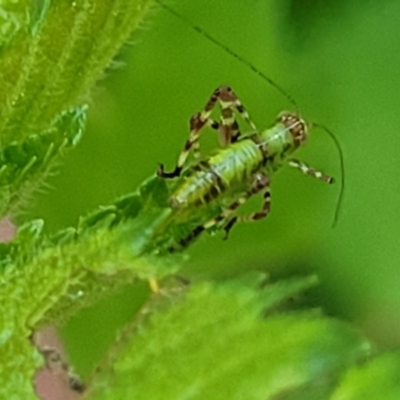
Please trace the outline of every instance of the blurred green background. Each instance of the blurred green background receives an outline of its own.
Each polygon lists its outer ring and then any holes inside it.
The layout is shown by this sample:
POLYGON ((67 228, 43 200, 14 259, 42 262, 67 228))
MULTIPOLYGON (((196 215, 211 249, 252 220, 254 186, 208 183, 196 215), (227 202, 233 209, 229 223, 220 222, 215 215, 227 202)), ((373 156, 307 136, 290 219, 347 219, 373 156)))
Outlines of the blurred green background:
MULTIPOLYGON (((291 0, 250 0, 245 2, 228 0, 175 1, 172 6, 190 21, 206 30, 237 53, 246 58, 290 93, 296 100, 305 119, 323 124, 335 132, 344 150, 346 178, 345 196, 337 227, 331 229, 339 188, 338 184, 329 186, 289 169, 280 171, 272 180, 272 212, 266 220, 253 224, 236 226, 227 242, 215 237, 204 236, 190 249, 191 259, 183 273, 194 280, 214 276, 228 276, 252 268, 262 268, 278 275, 298 271, 318 271, 322 284, 315 300, 329 313, 352 320, 383 348, 397 347, 400 341, 400 279, 399 275, 400 237, 398 206, 400 195, 399 172, 400 122, 400 3, 396 0, 367 1, 355 0, 291 0)), ((202 108, 213 90, 221 84, 228 84, 234 89, 260 129, 272 125, 279 111, 292 108, 287 100, 245 66, 184 23, 161 9, 156 8, 117 58, 118 65, 108 71, 93 94, 88 129, 79 148, 68 156, 59 173, 50 179, 51 189, 37 197, 29 216, 44 218, 49 231, 76 224, 78 216, 131 190, 156 171, 158 161, 172 168, 188 134, 188 122, 191 115, 202 108)), ((137 291, 128 291, 92 310, 83 311, 65 330, 66 342, 83 370, 89 370, 93 359, 100 356, 112 339, 115 326, 134 315, 136 296, 145 297, 146 289, 142 287, 137 291)), ((304 149, 296 157, 323 171, 340 179, 339 161, 336 149, 325 132, 316 129, 304 149)), ((205 138, 206 147, 218 145, 212 133, 205 138)))

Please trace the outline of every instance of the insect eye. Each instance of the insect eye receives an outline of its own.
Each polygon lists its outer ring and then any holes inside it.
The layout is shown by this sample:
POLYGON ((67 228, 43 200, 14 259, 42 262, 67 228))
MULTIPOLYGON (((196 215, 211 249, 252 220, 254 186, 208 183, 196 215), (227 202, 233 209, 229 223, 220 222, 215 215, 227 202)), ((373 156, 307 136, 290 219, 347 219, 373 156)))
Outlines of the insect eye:
POLYGON ((277 119, 278 122, 281 122, 285 124, 289 122, 295 118, 295 116, 291 113, 287 111, 283 111, 279 113, 277 119))

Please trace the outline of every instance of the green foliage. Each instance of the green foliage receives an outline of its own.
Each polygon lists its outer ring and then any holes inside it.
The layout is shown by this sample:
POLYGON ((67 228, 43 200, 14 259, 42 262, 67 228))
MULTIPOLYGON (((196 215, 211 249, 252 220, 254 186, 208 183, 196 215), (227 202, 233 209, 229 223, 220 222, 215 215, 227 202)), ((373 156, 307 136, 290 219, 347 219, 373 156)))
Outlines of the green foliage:
MULTIPOLYGON (((125 40, 138 25, 151 4, 150 0, 118 0, 110 2, 91 0, 69 1, 65 0, 41 1, 3 2, 0 8, 0 41, 1 47, 0 70, 0 106, 1 112, 0 133, 0 216, 16 212, 34 189, 38 187, 65 150, 75 146, 82 132, 85 120, 85 107, 81 105, 88 99, 89 90, 99 78, 125 40)), ((41 235, 42 221, 34 221, 21 227, 13 241, 0 246, 1 262, 1 287, 0 296, 4 311, 0 318, 0 345, 2 357, 1 398, 34 398, 32 383, 34 372, 43 362, 42 358, 29 340, 33 329, 44 317, 49 308, 57 309, 56 304, 65 304, 62 299, 70 296, 68 290, 76 284, 82 293, 101 291, 101 284, 94 290, 90 280, 84 278, 92 271, 111 274, 123 264, 122 270, 132 268, 133 253, 127 247, 119 248, 113 245, 117 232, 104 229, 85 236, 86 229, 68 229, 51 238, 41 235), (108 255, 114 261, 107 265, 108 255)), ((154 270, 155 264, 144 259, 136 263, 142 275, 154 270)))
POLYGON ((267 285, 261 290, 259 277, 254 277, 252 285, 239 281, 231 281, 218 285, 207 283, 196 285, 185 295, 178 293, 172 301, 171 294, 161 296, 174 304, 166 311, 152 315, 136 333, 122 336, 119 348, 107 361, 113 365, 112 372, 108 377, 100 376, 94 380, 94 391, 87 397, 106 400, 127 398, 144 399, 268 399, 323 398, 337 380, 342 370, 370 353, 370 346, 360 335, 343 323, 324 317, 318 312, 312 311, 282 312, 281 303, 317 283, 315 277, 290 280, 267 285))
POLYGON ((399 399, 400 387, 399 375, 400 373, 400 354, 397 352, 384 354, 377 357, 368 364, 361 367, 355 367, 346 373, 341 384, 332 396, 332 400, 373 400, 377 399, 394 400, 399 399))
MULTIPOLYGON (((0 302, 6 306, 0 318, 0 326, 3 333, 2 351, 7 385, 2 385, 5 394, 10 392, 19 378, 16 373, 22 363, 27 369, 23 371, 27 393, 34 370, 40 360, 28 340, 33 329, 42 323, 51 321, 58 324, 66 319, 68 315, 89 304, 122 285, 130 284, 137 279, 159 279, 176 271, 179 266, 179 260, 176 256, 159 258, 133 245, 145 232, 139 218, 130 218, 141 211, 144 219, 148 222, 147 214, 140 207, 139 192, 116 201, 115 205, 111 205, 83 219, 78 229, 70 228, 48 238, 41 234, 43 223, 39 221, 34 221, 21 227, 12 242, 0 245, 2 279, 1 283, 0 302), (14 358, 16 346, 21 349, 21 357, 14 358), (127 199, 133 200, 127 208, 127 199), (133 199, 137 199, 137 210, 133 199), (110 209, 116 212, 109 213, 110 209)), ((143 248, 148 248, 147 244, 143 243, 143 248)))
POLYGON ((0 202, 0 215, 4 215, 13 212, 17 206, 21 206, 24 197, 29 197, 29 195, 42 181, 53 167, 53 163, 56 158, 63 154, 63 152, 75 146, 80 139, 85 122, 85 108, 79 106, 78 108, 62 113, 52 122, 50 127, 39 134, 31 134, 22 142, 14 141, 0 150, 0 185, 2 196, 0 202))
POLYGON ((73 109, 88 100, 89 90, 99 78, 125 40, 137 26, 151 4, 151 0, 118 0, 109 2, 90 0, 42 0, 44 1, 6 2, 1 6, 0 31, 0 41, 2 48, 0 63, 0 107, 1 111, 0 128, 0 180, 1 189, 0 215, 14 211, 19 202, 41 181, 48 172, 48 166, 68 144, 70 147, 76 144, 81 128, 75 125, 83 123, 77 119, 82 110, 70 111, 70 116, 65 110, 73 109), (29 180, 29 184, 21 184, 27 172, 34 169, 36 173, 35 178, 29 180))
MULTIPOLYGON (((79 224, 51 235, 43 234, 43 221, 35 220, 20 226, 12 242, 0 244, 0 349, 1 357, 0 398, 36 399, 32 383, 35 373, 44 363, 43 357, 32 343, 32 334, 44 324, 61 325, 81 309, 118 290, 139 280, 158 280, 162 290, 153 294, 132 323, 124 329, 101 366, 101 372, 93 375, 85 397, 99 399, 204 399, 333 399, 398 398, 399 354, 374 355, 371 344, 349 325, 323 315, 321 311, 308 308, 299 309, 294 299, 318 283, 315 277, 289 279, 266 284, 264 275, 248 274, 240 279, 217 283, 206 282, 185 287, 168 278, 181 267, 184 256, 169 253, 193 228, 220 213, 219 207, 187 213, 171 210, 168 201, 170 192, 185 179, 168 182, 152 176, 135 190, 79 219, 79 224)), ((77 144, 84 128, 90 88, 103 73, 120 47, 138 25, 152 3, 148 0, 68 0, 16 1, 8 0, 0 5, 0 110, 0 215, 17 212, 36 188, 40 186, 63 154, 77 144)))

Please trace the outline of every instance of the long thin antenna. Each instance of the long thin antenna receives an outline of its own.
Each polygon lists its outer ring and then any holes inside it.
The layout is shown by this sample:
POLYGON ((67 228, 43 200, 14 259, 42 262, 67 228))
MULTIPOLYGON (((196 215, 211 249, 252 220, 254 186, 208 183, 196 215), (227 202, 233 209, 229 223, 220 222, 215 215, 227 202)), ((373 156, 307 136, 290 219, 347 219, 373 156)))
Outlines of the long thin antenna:
POLYGON ((190 26, 196 31, 202 35, 236 59, 248 67, 256 74, 266 81, 284 96, 285 96, 295 109, 297 114, 299 114, 299 108, 296 102, 292 96, 288 94, 285 90, 252 64, 251 62, 236 53, 209 33, 202 28, 194 24, 168 5, 159 0, 156 0, 156 4, 157 3, 171 14, 190 26))
POLYGON ((332 131, 320 124, 313 123, 312 125, 322 129, 330 136, 334 143, 338 151, 340 163, 341 178, 340 185, 340 190, 336 206, 332 228, 336 226, 338 220, 340 208, 342 203, 344 193, 345 185, 345 175, 344 160, 343 151, 341 147, 340 143, 332 131))

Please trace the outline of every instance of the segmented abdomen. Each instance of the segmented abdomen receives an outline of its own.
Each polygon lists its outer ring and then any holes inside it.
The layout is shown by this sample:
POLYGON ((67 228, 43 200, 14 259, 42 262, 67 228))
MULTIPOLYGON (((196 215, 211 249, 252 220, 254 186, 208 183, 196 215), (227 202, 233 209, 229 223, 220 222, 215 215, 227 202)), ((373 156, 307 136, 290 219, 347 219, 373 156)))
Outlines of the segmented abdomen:
POLYGON ((209 203, 213 200, 221 197, 227 193, 234 194, 240 194, 248 187, 249 181, 249 177, 260 168, 263 162, 263 155, 258 145, 252 139, 248 138, 235 143, 224 149, 218 151, 216 154, 205 161, 200 162, 193 167, 193 172, 186 177, 186 181, 179 186, 170 198, 172 208, 185 208, 209 203))

